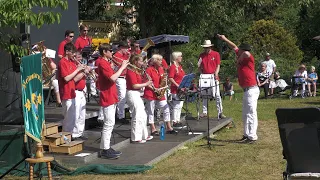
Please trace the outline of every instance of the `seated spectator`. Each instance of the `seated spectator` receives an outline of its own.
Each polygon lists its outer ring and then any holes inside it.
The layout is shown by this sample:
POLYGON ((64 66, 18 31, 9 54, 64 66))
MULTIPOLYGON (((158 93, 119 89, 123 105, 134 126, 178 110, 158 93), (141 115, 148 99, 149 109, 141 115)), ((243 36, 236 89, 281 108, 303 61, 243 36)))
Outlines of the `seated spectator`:
MULTIPOLYGON (((293 76, 296 85, 301 85, 302 87, 301 94, 302 98, 304 98, 305 90, 306 81, 307 77, 307 73, 306 68, 304 64, 301 64, 296 72, 295 71, 294 78, 293 76)), ((298 90, 298 86, 294 89, 293 96, 297 96, 298 90)))
POLYGON ((260 66, 260 72, 257 73, 257 82, 258 86, 264 88, 265 98, 269 97, 268 96, 269 84, 269 78, 270 76, 266 69, 267 66, 266 63, 262 62, 260 66))
POLYGON ((232 97, 234 93, 233 88, 233 84, 231 83, 229 78, 226 78, 226 81, 223 85, 224 96, 229 96, 229 100, 232 100, 232 97))
POLYGON ((288 85, 285 80, 279 78, 282 78, 280 77, 280 73, 279 72, 275 72, 274 76, 276 87, 279 87, 282 91, 286 89, 287 86, 288 88, 288 85))
POLYGON ((314 96, 315 98, 316 94, 316 84, 318 77, 316 71, 315 73, 315 68, 316 67, 312 66, 311 65, 310 74, 308 74, 307 83, 308 87, 308 91, 310 96, 314 96), (313 89, 313 94, 311 91, 311 85, 313 89))

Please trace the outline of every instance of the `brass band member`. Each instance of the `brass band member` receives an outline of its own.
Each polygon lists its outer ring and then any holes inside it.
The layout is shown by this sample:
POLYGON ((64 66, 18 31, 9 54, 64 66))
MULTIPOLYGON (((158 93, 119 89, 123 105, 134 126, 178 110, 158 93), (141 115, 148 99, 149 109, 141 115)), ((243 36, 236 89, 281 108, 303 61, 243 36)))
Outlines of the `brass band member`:
POLYGON ((75 99, 76 95, 75 90, 75 84, 81 77, 79 76, 83 76, 81 72, 85 70, 85 66, 81 64, 77 65, 76 64, 74 60, 75 46, 71 43, 67 43, 64 47, 64 52, 65 56, 61 59, 58 66, 59 72, 58 74, 59 90, 62 102, 63 111, 64 119, 62 125, 62 127, 63 131, 72 133, 72 137, 73 135, 74 137, 73 130, 75 126, 76 117, 75 108, 75 99))
POLYGON ((181 65, 182 57, 182 53, 180 52, 174 52, 172 53, 173 63, 169 69, 169 80, 171 83, 172 103, 172 112, 171 119, 173 122, 173 128, 181 129, 183 126, 181 122, 180 123, 181 110, 183 106, 183 100, 180 100, 178 96, 177 95, 178 88, 185 74, 184 70, 183 70, 181 65))
POLYGON ((98 80, 100 91, 100 104, 103 108, 104 118, 100 148, 101 149, 100 156, 101 158, 116 159, 123 153, 113 150, 110 146, 110 141, 112 132, 115 122, 115 115, 116 105, 118 101, 118 98, 116 85, 116 81, 124 70, 125 70, 129 62, 126 60, 123 61, 116 73, 113 69, 114 64, 110 60, 112 57, 112 47, 108 44, 100 44, 99 51, 101 56, 104 59, 100 61, 98 66, 99 76, 98 80))
POLYGON ((170 120, 170 110, 166 100, 165 97, 158 99, 155 93, 155 91, 159 92, 160 81, 164 75, 164 71, 161 65, 163 57, 162 56, 158 54, 154 54, 151 59, 150 62, 150 67, 147 68, 146 72, 150 78, 153 82, 153 84, 146 87, 144 92, 144 96, 143 96, 146 100, 146 108, 148 120, 151 130, 151 135, 156 136, 154 135, 158 136, 159 134, 154 124, 154 113, 155 107, 157 104, 158 108, 159 108, 163 110, 163 114, 164 122, 166 123, 166 127, 167 133, 172 134, 176 133, 176 131, 171 127, 170 120))
MULTIPOLYGON (((84 135, 85 124, 86 108, 86 99, 84 89, 85 91, 86 83, 86 77, 90 70, 92 69, 88 66, 86 66, 84 72, 80 72, 81 74, 76 76, 75 79, 75 95, 76 93, 75 102, 75 112, 76 116, 75 125, 73 129, 72 140, 85 140, 89 139, 84 135)), ((76 63, 80 64, 82 60, 82 56, 81 52, 77 51, 75 57, 76 63)))
MULTIPOLYGON (((125 69, 116 81, 116 85, 118 92, 118 97, 119 101, 117 105, 117 113, 119 121, 125 123, 129 123, 129 122, 125 120, 125 113, 126 95, 126 78, 125 80, 127 70, 125 69)), ((114 54, 113 60, 117 61, 120 66, 123 60, 128 60, 129 58, 128 48, 128 44, 124 42, 120 42, 118 48, 119 46, 119 50, 114 54)))
MULTIPOLYGON (((144 83, 142 81, 142 77, 140 73, 139 72, 128 69, 127 72, 126 76, 127 84, 127 102, 130 108, 131 114, 132 115, 131 122, 131 141, 134 143, 144 143, 148 140, 152 140, 153 136, 148 136, 147 121, 147 115, 145 111, 145 108, 144 103, 141 97, 140 96, 140 89, 144 87, 152 84, 152 81, 148 81, 144 83)), ((133 55, 130 59, 130 63, 139 68, 142 68, 143 63, 144 65, 143 59, 141 55, 133 55)))

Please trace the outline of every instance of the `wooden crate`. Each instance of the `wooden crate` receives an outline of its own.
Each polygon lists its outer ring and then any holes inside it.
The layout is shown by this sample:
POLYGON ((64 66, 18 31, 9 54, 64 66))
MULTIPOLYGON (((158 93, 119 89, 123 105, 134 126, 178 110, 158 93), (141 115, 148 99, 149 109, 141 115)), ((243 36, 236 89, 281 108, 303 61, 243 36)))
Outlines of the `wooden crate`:
POLYGON ((68 144, 64 144, 59 146, 53 147, 55 146, 49 146, 49 152, 64 153, 69 154, 73 154, 79 152, 83 150, 83 141, 72 141, 68 144))
POLYGON ((71 134, 68 132, 62 132, 58 133, 46 136, 44 140, 42 142, 43 145, 52 146, 57 146, 67 143, 64 140, 63 136, 65 136, 69 139, 71 140, 71 134))
POLYGON ((45 136, 58 133, 58 128, 60 124, 56 123, 47 123, 49 124, 45 124, 45 125, 42 132, 42 136, 45 136))

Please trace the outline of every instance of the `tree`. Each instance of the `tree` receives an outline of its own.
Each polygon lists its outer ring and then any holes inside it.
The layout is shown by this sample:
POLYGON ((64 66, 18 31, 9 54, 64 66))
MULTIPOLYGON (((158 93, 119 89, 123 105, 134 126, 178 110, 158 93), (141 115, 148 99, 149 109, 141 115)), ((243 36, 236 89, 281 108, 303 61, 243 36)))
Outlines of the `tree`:
POLYGON ((253 25, 249 28, 248 33, 246 37, 242 39, 242 42, 247 42, 253 46, 253 52, 256 58, 264 57, 266 52, 270 52, 278 65, 278 69, 282 71, 282 72, 287 71, 291 73, 294 71, 302 60, 303 56, 303 52, 299 48, 297 44, 297 39, 294 34, 292 34, 275 22, 271 20, 260 20, 253 23, 253 25))
POLYGON ((26 54, 27 50, 21 46, 10 43, 10 39, 14 38, 17 35, 11 34, 7 34, 2 30, 5 28, 16 28, 20 23, 24 23, 30 25, 40 27, 45 24, 52 24, 56 22, 60 23, 61 14, 53 11, 54 8, 60 8, 63 10, 67 9, 67 0, 9 0, 11 1, 5 0, 0 0, 0 48, 8 52, 20 55, 21 56, 26 54), (44 9, 43 11, 39 12, 33 12, 32 9, 34 7, 40 7, 44 9))

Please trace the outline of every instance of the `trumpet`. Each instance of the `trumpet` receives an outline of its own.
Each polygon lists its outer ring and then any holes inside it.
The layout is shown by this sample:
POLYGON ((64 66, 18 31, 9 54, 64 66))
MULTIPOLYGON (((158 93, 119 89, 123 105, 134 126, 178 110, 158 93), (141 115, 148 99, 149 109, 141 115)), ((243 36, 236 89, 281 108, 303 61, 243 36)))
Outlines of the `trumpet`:
MULTIPOLYGON (((137 73, 142 74, 143 74, 144 70, 134 65, 129 62, 127 68, 137 73)), ((118 60, 123 61, 126 60, 115 56, 113 56, 111 60, 112 60, 113 63, 117 66, 121 66, 121 62, 117 61, 118 60), (117 60, 115 60, 116 58, 117 60)))
MULTIPOLYGON (((97 77, 94 71, 93 72, 93 68, 90 72, 89 70, 88 76, 90 76, 95 82, 97 79, 97 77)), ((73 60, 79 64, 84 65, 87 67, 88 66, 84 64, 80 61, 78 61, 74 56, 73 60)))

